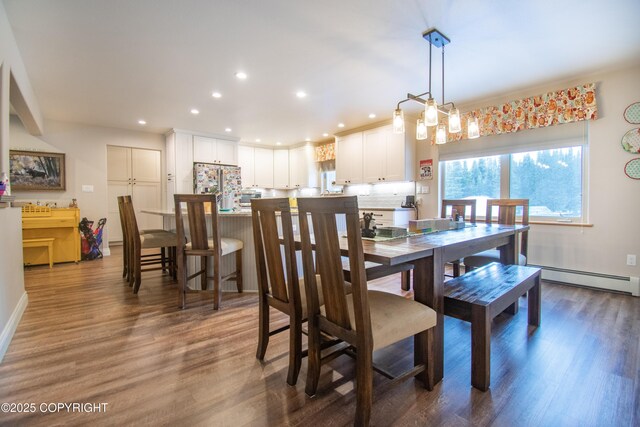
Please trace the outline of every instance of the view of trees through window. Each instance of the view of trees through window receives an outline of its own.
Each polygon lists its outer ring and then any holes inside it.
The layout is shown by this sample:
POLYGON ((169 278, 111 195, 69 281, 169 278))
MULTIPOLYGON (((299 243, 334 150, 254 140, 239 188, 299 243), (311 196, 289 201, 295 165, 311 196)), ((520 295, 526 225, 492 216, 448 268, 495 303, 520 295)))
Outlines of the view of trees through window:
POLYGON ((574 218, 582 216, 582 146, 544 150, 500 156, 494 156, 442 162, 444 171, 444 199, 478 199, 477 209, 478 215, 484 215, 486 208, 486 199, 505 197, 530 199, 530 215, 536 217, 567 217, 574 218), (501 171, 504 166, 509 168, 508 183, 501 183, 501 171))

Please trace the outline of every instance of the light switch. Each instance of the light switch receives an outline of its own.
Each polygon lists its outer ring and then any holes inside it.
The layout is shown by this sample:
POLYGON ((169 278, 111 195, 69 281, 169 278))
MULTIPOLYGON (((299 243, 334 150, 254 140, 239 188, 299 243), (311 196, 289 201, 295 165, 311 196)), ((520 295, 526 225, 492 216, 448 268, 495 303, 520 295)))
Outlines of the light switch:
POLYGON ((82 185, 82 192, 92 193, 94 190, 94 186, 92 185, 82 185))

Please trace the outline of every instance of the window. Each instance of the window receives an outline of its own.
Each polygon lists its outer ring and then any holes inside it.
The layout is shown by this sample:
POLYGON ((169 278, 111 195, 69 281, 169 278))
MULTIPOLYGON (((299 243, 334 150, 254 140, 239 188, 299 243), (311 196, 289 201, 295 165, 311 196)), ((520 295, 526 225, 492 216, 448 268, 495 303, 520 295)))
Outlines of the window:
POLYGON ((486 211, 486 198, 524 198, 530 201, 530 218, 542 220, 582 220, 584 213, 584 169, 586 148, 581 145, 491 156, 445 161, 441 162, 443 199, 478 199, 477 210, 479 216, 483 216, 486 211))

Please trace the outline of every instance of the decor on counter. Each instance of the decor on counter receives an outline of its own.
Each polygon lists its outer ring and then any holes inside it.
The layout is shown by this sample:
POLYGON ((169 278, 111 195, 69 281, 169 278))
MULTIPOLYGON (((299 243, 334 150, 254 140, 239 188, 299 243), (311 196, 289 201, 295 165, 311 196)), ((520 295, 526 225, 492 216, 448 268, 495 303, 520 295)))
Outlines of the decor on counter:
POLYGON ((10 159, 10 178, 12 185, 13 191, 63 191, 66 189, 65 182, 65 154, 33 151, 26 151, 10 150, 9 161, 10 159))
POLYGON ((331 160, 335 160, 336 158, 335 146, 335 142, 321 145, 315 147, 316 161, 321 162, 331 160))
POLYGON ((625 110, 623 115, 626 121, 631 124, 640 124, 640 102, 635 102, 628 106, 625 110))
MULTIPOLYGON (((431 28, 423 33, 423 38, 429 42, 429 68, 428 91, 417 95, 408 93, 406 98, 398 103, 393 115, 393 129, 394 133, 404 133, 405 129, 403 112, 400 108, 400 104, 412 100, 425 105, 425 109, 418 119, 416 129, 416 139, 422 140, 427 138, 426 127, 436 127, 436 144, 443 144, 447 142, 447 132, 450 134, 458 134, 462 132, 461 117, 460 112, 455 106, 453 102, 445 102, 444 87, 444 46, 450 43, 450 39, 435 28, 431 28), (432 67, 432 47, 442 48, 442 70, 441 74, 442 84, 442 93, 441 104, 439 105, 433 96, 431 87, 432 67), (447 117, 447 122, 446 124, 439 121, 440 113, 447 117), (429 95, 427 99, 421 97, 425 95, 429 95)), ((474 115, 466 118, 471 124, 468 128, 473 129, 477 128, 477 119, 474 115)), ((473 132, 467 132, 467 138, 475 138, 480 135, 477 135, 473 132)))
MULTIPOLYGON (((467 134, 474 132, 481 136, 495 135, 516 132, 527 129, 531 129, 586 120, 596 120, 598 115, 594 82, 586 84, 543 94, 507 102, 498 106, 491 106, 478 109, 462 114, 463 132, 466 125, 467 134), (473 124, 473 130, 466 119, 470 117, 479 118, 479 122, 473 124)), ((461 133, 450 133, 446 136, 448 142, 463 140, 465 132, 461 133)), ((433 134, 430 140, 432 144, 437 143, 433 134)))
POLYGON ((634 158, 627 162, 624 168, 624 171, 627 176, 632 179, 639 180, 640 180, 640 158, 634 158))
POLYGON ((71 202, 69 204, 69 208, 78 208, 77 199, 73 198, 71 202))
POLYGON ((361 236, 367 238, 374 238, 376 235, 376 223, 373 217, 373 212, 369 213, 363 213, 363 217, 360 221, 361 232, 361 236))
POLYGON ((636 128, 630 130, 626 132, 621 141, 622 148, 629 153, 636 154, 640 153, 640 128, 636 128))

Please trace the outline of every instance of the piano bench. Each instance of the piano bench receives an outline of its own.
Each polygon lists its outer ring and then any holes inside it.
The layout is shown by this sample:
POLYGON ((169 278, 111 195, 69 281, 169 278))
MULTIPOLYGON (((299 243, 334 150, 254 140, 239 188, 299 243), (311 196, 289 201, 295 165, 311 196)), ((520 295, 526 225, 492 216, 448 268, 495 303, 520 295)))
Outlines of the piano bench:
POLYGON ((23 239, 23 249, 25 248, 46 247, 47 249, 49 263, 49 267, 52 268, 53 266, 53 243, 56 238, 36 238, 32 239, 23 239))

